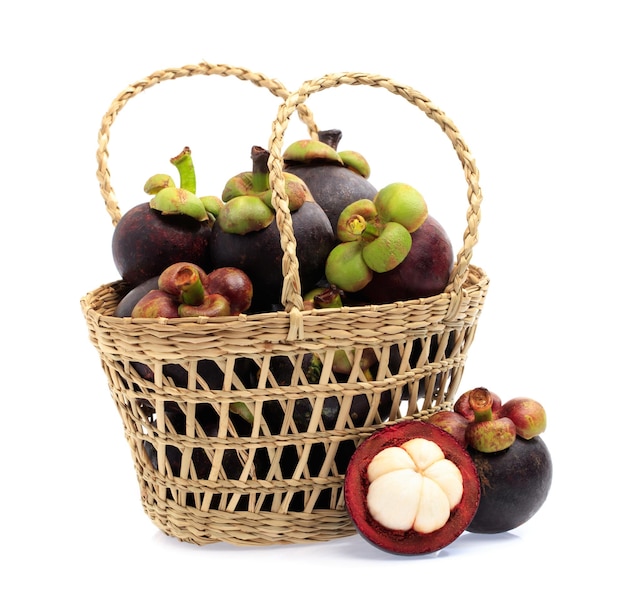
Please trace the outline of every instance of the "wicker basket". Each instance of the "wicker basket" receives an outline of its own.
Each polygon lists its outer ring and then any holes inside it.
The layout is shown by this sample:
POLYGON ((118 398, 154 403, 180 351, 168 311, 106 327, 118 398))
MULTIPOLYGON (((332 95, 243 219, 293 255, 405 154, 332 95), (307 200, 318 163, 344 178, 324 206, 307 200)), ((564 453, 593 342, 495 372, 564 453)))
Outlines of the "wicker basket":
POLYGON ((269 150, 270 176, 284 254, 283 311, 218 318, 139 320, 113 317, 113 311, 128 287, 121 281, 104 285, 82 297, 81 304, 91 340, 98 351, 131 451, 145 512, 162 531, 183 541, 204 544, 221 541, 244 545, 264 545, 325 541, 355 533, 344 505, 343 482, 347 462, 357 445, 377 428, 408 418, 422 418, 452 406, 488 287, 487 275, 470 263, 480 217, 481 193, 474 161, 453 123, 422 94, 385 78, 362 74, 337 74, 304 83, 297 92, 288 93, 280 83, 244 69, 208 64, 158 72, 120 93, 103 120, 98 151, 100 188, 114 225, 121 216, 110 185, 106 159, 110 124, 128 99, 160 81, 194 75, 234 76, 261 86, 283 99, 272 127, 269 150), (291 116, 296 109, 314 137, 317 131, 304 102, 312 93, 341 84, 379 86, 405 98, 436 122, 450 139, 464 169, 468 187, 467 229, 446 291, 433 297, 389 304, 304 311, 291 220, 285 199, 281 157, 283 136, 291 116), (331 369, 335 351, 343 350, 353 356, 353 371, 348 377, 336 377, 331 369), (311 384, 301 371, 302 361, 315 355, 321 363, 319 382, 311 384), (376 354, 375 376, 365 377, 358 362, 365 351, 376 354), (232 403, 245 403, 255 416, 252 425, 231 412, 232 403), (207 381, 206 368, 219 375, 219 387, 207 381), (172 370, 183 373, 184 382, 172 370))

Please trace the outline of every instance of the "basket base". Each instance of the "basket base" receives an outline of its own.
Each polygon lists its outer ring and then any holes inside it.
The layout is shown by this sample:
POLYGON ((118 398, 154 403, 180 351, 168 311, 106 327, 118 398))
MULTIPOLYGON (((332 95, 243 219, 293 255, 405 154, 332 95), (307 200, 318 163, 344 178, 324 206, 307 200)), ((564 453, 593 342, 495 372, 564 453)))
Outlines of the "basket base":
POLYGON ((295 513, 284 514, 269 512, 225 512, 214 510, 203 512, 194 508, 178 506, 170 500, 159 505, 155 502, 142 501, 144 510, 156 526, 164 533, 181 541, 202 546, 219 542, 242 546, 264 546, 324 542, 353 535, 356 531, 347 511, 331 510, 317 510, 311 513, 295 513))

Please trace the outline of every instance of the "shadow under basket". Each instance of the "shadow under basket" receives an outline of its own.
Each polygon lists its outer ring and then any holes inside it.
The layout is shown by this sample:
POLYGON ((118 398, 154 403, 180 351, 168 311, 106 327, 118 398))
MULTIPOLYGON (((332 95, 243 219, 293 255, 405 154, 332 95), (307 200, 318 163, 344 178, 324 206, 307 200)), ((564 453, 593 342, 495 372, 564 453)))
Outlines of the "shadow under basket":
POLYGON ((198 545, 222 541, 242 545, 268 545, 325 541, 353 534, 355 529, 344 504, 344 478, 347 465, 357 446, 376 429, 407 419, 422 419, 453 405, 490 281, 481 269, 470 264, 480 218, 481 193, 474 161, 452 122, 420 93, 381 77, 361 73, 334 75, 306 83, 293 95, 272 79, 241 69, 204 63, 198 66, 158 72, 125 90, 116 100, 101 125, 98 174, 107 209, 115 224, 121 216, 110 185, 106 157, 110 123, 129 98, 163 80, 194 75, 233 75, 267 88, 284 100, 273 125, 268 162, 273 201, 284 247, 283 310, 217 318, 138 319, 114 317, 115 308, 131 286, 119 281, 102 286, 82 297, 81 305, 92 344, 96 347, 130 447, 145 512, 163 533, 198 545), (468 226, 447 287, 440 295, 386 304, 304 310, 299 290, 297 259, 281 168, 282 140, 288 118, 297 109, 302 118, 308 115, 304 102, 311 93, 340 84, 380 86, 416 105, 440 126, 450 140, 462 164, 468 184, 468 226), (339 373, 335 358, 346 357, 349 363, 339 373))
POLYGON ((98 351, 131 450, 145 512, 162 531, 181 540, 198 544, 220 541, 251 545, 324 541, 355 533, 343 502, 343 480, 348 461, 359 443, 378 428, 407 418, 421 419, 452 405, 489 283, 483 271, 471 266, 456 315, 449 320, 450 295, 445 293, 434 297, 390 304, 299 312, 306 339, 282 342, 293 322, 289 313, 278 312, 209 319, 135 320, 111 316, 126 289, 122 282, 105 285, 85 296, 81 302, 91 339, 98 351), (350 354, 353 372, 342 377, 332 371, 336 351, 350 354))

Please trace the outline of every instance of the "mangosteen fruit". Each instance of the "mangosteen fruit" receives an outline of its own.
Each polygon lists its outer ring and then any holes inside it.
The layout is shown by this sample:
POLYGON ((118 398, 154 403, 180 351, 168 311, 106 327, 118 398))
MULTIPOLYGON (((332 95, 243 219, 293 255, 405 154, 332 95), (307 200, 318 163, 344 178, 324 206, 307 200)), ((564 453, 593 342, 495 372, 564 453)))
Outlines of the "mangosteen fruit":
POLYGON ((370 281, 358 292, 358 298, 366 302, 378 304, 414 299, 436 295, 444 291, 450 279, 454 258, 451 242, 443 226, 430 214, 420 227, 411 234, 411 246, 407 256, 394 268, 385 272, 374 272, 370 281))
POLYGON ((467 531, 479 533, 499 533, 514 529, 529 520, 545 502, 551 485, 553 468, 550 454, 546 445, 539 436, 546 428, 546 412, 542 405, 533 399, 525 397, 514 398, 505 402, 487 388, 479 387, 464 392, 455 403, 453 411, 433 415, 427 420, 445 430, 465 444, 475 464, 481 484, 481 496, 479 508, 467 531))
POLYGON ((325 273, 327 281, 348 293, 357 294, 364 302, 381 303, 423 296, 431 291, 430 285, 437 282, 435 260, 444 257, 446 266, 445 283, 447 284, 451 267, 451 248, 448 242, 449 254, 438 245, 424 246, 424 239, 431 236, 427 204, 422 195, 409 184, 397 182, 389 184, 380 190, 372 200, 357 200, 343 210, 337 222, 337 237, 340 243, 334 247, 327 259, 325 273), (383 295, 376 293, 384 288, 383 295))
POLYGON ((370 172, 369 165, 362 155, 353 151, 336 151, 342 135, 341 130, 333 129, 318 132, 318 140, 308 139, 297 141, 286 148, 283 155, 285 171, 296 175, 306 183, 315 200, 322 208, 328 217, 334 232, 336 232, 339 215, 348 204, 360 199, 373 199, 377 191, 368 179, 370 172))
POLYGON ((509 531, 519 527, 533 517, 546 500, 551 486, 553 471, 552 459, 545 443, 540 437, 536 436, 530 439, 517 438, 510 447, 502 451, 489 453, 481 452, 470 447, 468 451, 475 464, 481 484, 481 500, 475 516, 467 528, 468 532, 491 534, 509 531))
POLYGON ((149 278, 138 285, 130 289, 121 299, 115 309, 113 315, 116 317, 131 317, 131 313, 137 302, 149 292, 149 291, 158 289, 158 283, 159 275, 149 278))
POLYGON ((115 265, 123 280, 134 286, 158 274, 170 264, 182 260, 192 261, 205 268, 210 265, 208 242, 211 232, 211 227, 208 221, 198 221, 186 215, 165 215, 147 203, 140 203, 125 213, 117 224, 113 233, 112 248, 115 265))
POLYGON ((345 477, 345 500, 347 509, 358 532, 373 545, 387 552, 402 555, 418 555, 436 552, 450 544, 466 530, 477 511, 480 499, 480 483, 473 460, 459 442, 444 430, 423 421, 407 420, 377 430, 360 444, 350 460, 345 477))
MULTIPOLYGON (((292 360, 289 356, 279 355, 272 358, 270 365, 271 379, 267 383, 271 385, 285 386, 291 385, 293 376, 297 371, 292 360)), ((304 432, 308 430, 313 413, 314 401, 309 398, 297 398, 294 403, 292 418, 297 431, 304 432)), ((370 400, 366 394, 357 394, 352 397, 349 414, 350 421, 354 427, 362 427, 366 421, 371 409, 370 400)), ((331 395, 324 399, 320 417, 325 429, 330 430, 335 429, 340 411, 340 403, 337 396, 331 395)), ((282 427, 285 413, 283 405, 277 401, 269 400, 264 403, 264 415, 272 432, 278 433, 282 427)), ((308 353, 303 356, 301 364, 301 372, 310 384, 315 384, 319 379, 319 359, 314 353, 308 353)), ((385 391, 381 395, 377 411, 381 422, 387 421, 392 405, 392 396, 390 391, 385 391)), ((366 376, 371 377, 376 364, 371 362, 371 358, 366 353, 362 361, 370 361, 367 368, 364 372, 366 376)), ((258 368, 251 367, 251 385, 258 386, 258 368)), ((349 376, 334 370, 336 382, 345 382, 349 376)))
MULTIPOLYGON (((196 431, 202 431, 206 436, 213 437, 217 436, 219 425, 219 416, 211 404, 196 404, 195 416, 193 420, 196 426, 196 431)), ((190 476, 195 479, 204 480, 208 478, 212 467, 212 463, 204 449, 195 447, 190 458, 194 468, 190 471, 190 476)), ((185 435, 187 428, 187 416, 180 407, 172 403, 165 410, 167 429, 181 435, 185 435)), ((237 455, 236 450, 225 450, 222 460, 222 469, 220 475, 229 478, 239 478, 243 467, 237 455)), ((180 477, 181 473, 182 452, 175 445, 166 445, 166 456, 173 476, 180 477)), ((153 468, 158 469, 158 462, 156 458, 156 451, 153 446, 147 448, 153 468)))
POLYGON ((171 161, 180 171, 181 185, 177 188, 171 177, 164 174, 153 175, 146 183, 144 191, 152 196, 149 202, 140 203, 126 212, 116 224, 112 239, 112 252, 114 263, 123 280, 135 287, 151 277, 157 276, 169 265, 179 261, 190 261, 206 269, 210 266, 209 239, 215 215, 220 205, 209 197, 200 198, 195 195, 195 175, 190 151, 187 147, 171 161), (213 206, 208 208, 209 200, 213 206))
MULTIPOLYGON (((281 300, 284 279, 283 268, 284 253, 279 229, 271 202, 269 186, 268 151, 259 147, 252 147, 253 170, 234 177, 244 180, 240 190, 232 189, 237 185, 230 179, 223 193, 224 204, 214 224, 209 242, 209 246, 213 268, 234 267, 244 271, 251 279, 254 292, 250 312, 272 311, 281 300)), ((298 261, 298 273, 302 292, 307 292, 323 278, 326 258, 335 243, 333 231, 327 216, 315 201, 302 181, 293 176, 286 185, 288 193, 290 213, 298 261)))

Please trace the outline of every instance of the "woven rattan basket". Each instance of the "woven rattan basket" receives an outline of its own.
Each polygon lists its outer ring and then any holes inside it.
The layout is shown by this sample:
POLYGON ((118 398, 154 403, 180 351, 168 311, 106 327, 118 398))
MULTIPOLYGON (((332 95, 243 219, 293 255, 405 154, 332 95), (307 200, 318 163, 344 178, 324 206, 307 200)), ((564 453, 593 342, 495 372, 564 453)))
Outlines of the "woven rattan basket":
POLYGON ((488 287, 488 277, 470 262, 480 216, 481 194, 475 162, 453 123, 422 94, 381 76, 344 73, 306 82, 292 94, 276 81, 241 68, 205 64, 157 72, 120 93, 103 119, 99 140, 98 173, 102 195, 114 225, 121 218, 107 169, 109 129, 116 115, 130 98, 161 81, 195 75, 235 76, 266 88, 282 100, 270 136, 270 177, 284 255, 283 311, 215 318, 136 320, 111 315, 128 287, 121 281, 101 286, 83 297, 81 304, 91 341, 96 347, 130 447, 145 512, 162 531, 183 541, 204 544, 221 541, 250 546, 325 541, 355 533, 344 505, 343 480, 347 463, 356 446, 377 428, 407 418, 420 419, 452 406, 488 287), (382 87, 406 99, 435 121, 449 138, 463 168, 468 186, 467 228, 446 291, 433 297, 388 304, 304 311, 300 289, 294 236, 284 191, 281 154, 283 137, 290 118, 296 110, 314 137, 317 131, 304 102, 314 92, 344 84, 382 87), (331 371, 333 356, 338 349, 353 355, 353 373, 340 380, 331 371), (303 358, 318 355, 322 363, 319 381, 311 384, 300 370, 303 358), (365 377, 358 362, 366 349, 377 356, 374 377, 365 377), (202 371, 206 364, 218 369, 223 379, 219 389, 209 388, 202 371), (231 414, 231 403, 245 403, 255 416, 252 425, 231 414), (174 381, 168 372, 173 366, 185 372, 186 384, 174 381), (288 382, 276 372, 278 360, 289 367, 288 382), (138 373, 140 364, 153 374, 138 373), (359 415, 353 414, 357 403, 362 407, 359 415))

